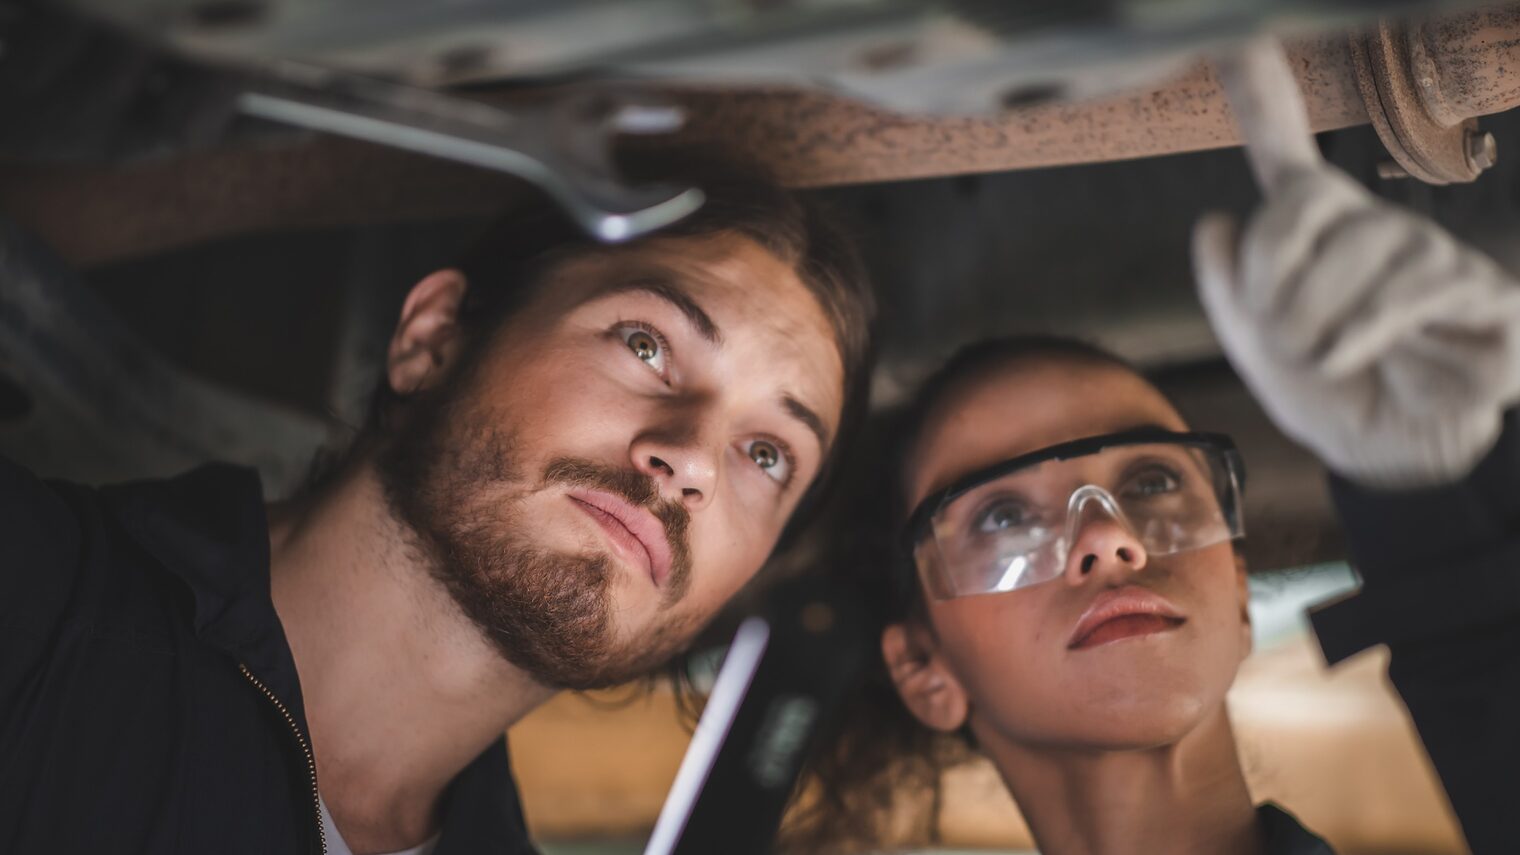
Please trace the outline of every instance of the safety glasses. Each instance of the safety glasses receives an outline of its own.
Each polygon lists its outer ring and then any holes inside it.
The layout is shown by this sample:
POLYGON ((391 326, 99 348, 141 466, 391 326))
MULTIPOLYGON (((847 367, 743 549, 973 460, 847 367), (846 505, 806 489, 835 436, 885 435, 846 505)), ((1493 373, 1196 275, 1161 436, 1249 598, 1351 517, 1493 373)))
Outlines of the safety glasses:
POLYGON ((1232 440, 1220 434, 1172 432, 1157 428, 1144 428, 1060 444, 978 470, 923 500, 909 519, 904 542, 927 590, 937 599, 1011 591, 1055 579, 1064 571, 1072 544, 1087 525, 1100 518, 1125 527, 1150 555, 1169 555, 1202 548, 1244 536, 1240 508, 1245 466, 1232 440))

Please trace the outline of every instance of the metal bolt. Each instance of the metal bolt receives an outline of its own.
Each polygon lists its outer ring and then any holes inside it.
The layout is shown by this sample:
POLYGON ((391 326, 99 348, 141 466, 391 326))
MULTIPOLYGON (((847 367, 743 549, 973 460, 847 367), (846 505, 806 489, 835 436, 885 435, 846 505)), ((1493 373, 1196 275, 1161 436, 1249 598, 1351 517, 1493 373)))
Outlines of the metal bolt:
POLYGON ((1495 165, 1497 158, 1497 150, 1496 139, 1492 133, 1486 132, 1469 131, 1465 136, 1464 141, 1467 158, 1472 166, 1479 171, 1488 169, 1495 165))
POLYGON ((1377 174, 1380 179, 1388 180, 1403 179, 1410 178, 1409 174, 1401 165, 1394 161, 1382 161, 1377 166, 1377 174))

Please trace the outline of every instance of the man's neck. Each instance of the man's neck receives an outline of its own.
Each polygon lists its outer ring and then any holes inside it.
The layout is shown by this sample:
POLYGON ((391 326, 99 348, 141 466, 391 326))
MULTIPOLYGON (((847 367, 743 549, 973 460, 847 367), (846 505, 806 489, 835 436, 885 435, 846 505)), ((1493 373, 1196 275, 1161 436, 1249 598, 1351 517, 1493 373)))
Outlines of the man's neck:
POLYGON ((510 726, 554 694, 502 659, 428 571, 426 558, 388 511, 379 482, 371 469, 359 465, 315 500, 270 509, 272 595, 298 670, 322 794, 347 842, 356 852, 397 850, 420 843, 437 831, 439 798, 451 780, 510 726))
POLYGON ((1000 738, 995 734, 976 733, 1018 803, 1043 855, 1124 855, 1164 852, 1181 855, 1226 852, 1254 855, 1261 851, 1260 834, 1225 707, 1221 705, 1204 723, 1175 744, 1161 748, 1131 751, 1080 751, 1022 746, 1000 738))

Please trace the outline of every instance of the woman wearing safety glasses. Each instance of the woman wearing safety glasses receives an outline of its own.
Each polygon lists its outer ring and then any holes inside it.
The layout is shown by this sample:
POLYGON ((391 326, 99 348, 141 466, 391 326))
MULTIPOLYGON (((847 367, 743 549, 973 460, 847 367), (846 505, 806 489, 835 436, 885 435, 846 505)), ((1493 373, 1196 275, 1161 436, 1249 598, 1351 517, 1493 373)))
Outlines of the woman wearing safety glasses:
MULTIPOLYGON (((1226 440, 1192 433, 1161 393, 1113 357, 1078 344, 1025 340, 987 343, 962 352, 927 383, 902 419, 890 448, 856 459, 887 461, 857 503, 878 526, 840 532, 835 568, 857 572, 861 592, 876 598, 883 668, 834 743, 823 747, 790 832, 799 849, 835 852, 873 848, 882 828, 905 831, 898 795, 916 778, 932 796, 919 818, 935 819, 946 734, 989 757, 1019 804, 1043 855, 1142 853, 1327 853, 1330 849, 1279 808, 1251 805, 1225 706, 1225 695, 1250 644, 1244 568, 1235 551, 1244 469, 1226 440)), ((1195 228, 1193 251, 1202 302, 1225 354, 1275 423, 1324 461, 1362 589, 1310 616, 1330 663, 1375 643, 1388 645, 1390 680, 1404 700, 1475 855, 1516 852, 1514 808, 1520 792, 1520 281, 1428 220, 1388 204, 1322 161, 1285 56, 1268 39, 1248 46, 1218 67, 1265 200, 1242 230, 1227 215, 1210 215, 1195 228)))
POLYGON ((876 592, 884 681, 845 724, 843 740, 814 766, 822 785, 797 837, 818 851, 869 850, 880 823, 903 820, 878 813, 916 768, 932 788, 945 755, 945 738, 961 740, 991 760, 1014 797, 1043 853, 1329 853, 1329 848, 1277 807, 1251 804, 1224 699, 1251 644, 1245 568, 1235 550, 1245 469, 1227 437, 1191 432, 1165 396, 1119 359, 1086 345, 1055 339, 1007 339, 966 348, 930 379, 897 422, 887 456, 898 467, 865 491, 884 500, 877 522, 890 521, 893 537, 861 532, 854 545, 891 542, 897 555, 849 563, 863 572, 862 585, 876 592))
MULTIPOLYGON (((860 506, 878 500, 877 528, 842 532, 837 567, 860 573, 861 589, 877 599, 883 670, 836 742, 815 758, 813 786, 790 830, 800 849, 837 852, 870 848, 884 826, 904 831, 898 794, 916 779, 935 795, 951 735, 990 758, 1023 811, 1042 853, 1327 853, 1329 848, 1280 809, 1249 802, 1224 699, 1249 644, 1244 569, 1235 551, 1244 471, 1227 440, 1192 433, 1159 391, 1110 355, 1065 341, 996 341, 963 351, 928 382, 899 424, 878 485, 861 493, 860 506)), ((1475 855, 1516 851, 1515 807, 1520 785, 1520 423, 1520 281, 1424 218, 1389 205, 1320 161, 1305 133, 1308 155, 1269 173, 1263 206, 1241 232, 1226 217, 1210 217, 1195 232, 1194 253, 1202 300, 1225 353, 1274 422, 1324 461, 1363 589, 1310 615, 1321 646, 1331 663, 1376 643, 1389 646, 1389 678, 1402 696, 1475 855)), ((917 818, 934 819, 937 794, 917 818)))

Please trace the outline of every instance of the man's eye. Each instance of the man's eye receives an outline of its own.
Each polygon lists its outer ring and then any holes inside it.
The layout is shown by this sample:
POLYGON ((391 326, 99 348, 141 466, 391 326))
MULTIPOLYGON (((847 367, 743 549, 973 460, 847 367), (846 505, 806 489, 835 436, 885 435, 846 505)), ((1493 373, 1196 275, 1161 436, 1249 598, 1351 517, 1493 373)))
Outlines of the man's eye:
POLYGON ((765 440, 753 440, 747 445, 746 452, 752 461, 768 476, 782 484, 787 483, 791 476, 792 463, 783 450, 775 443, 765 440))
POLYGON ((642 326, 625 324, 615 328, 615 333, 620 337, 631 352, 663 377, 667 374, 668 348, 662 336, 656 331, 642 326))

